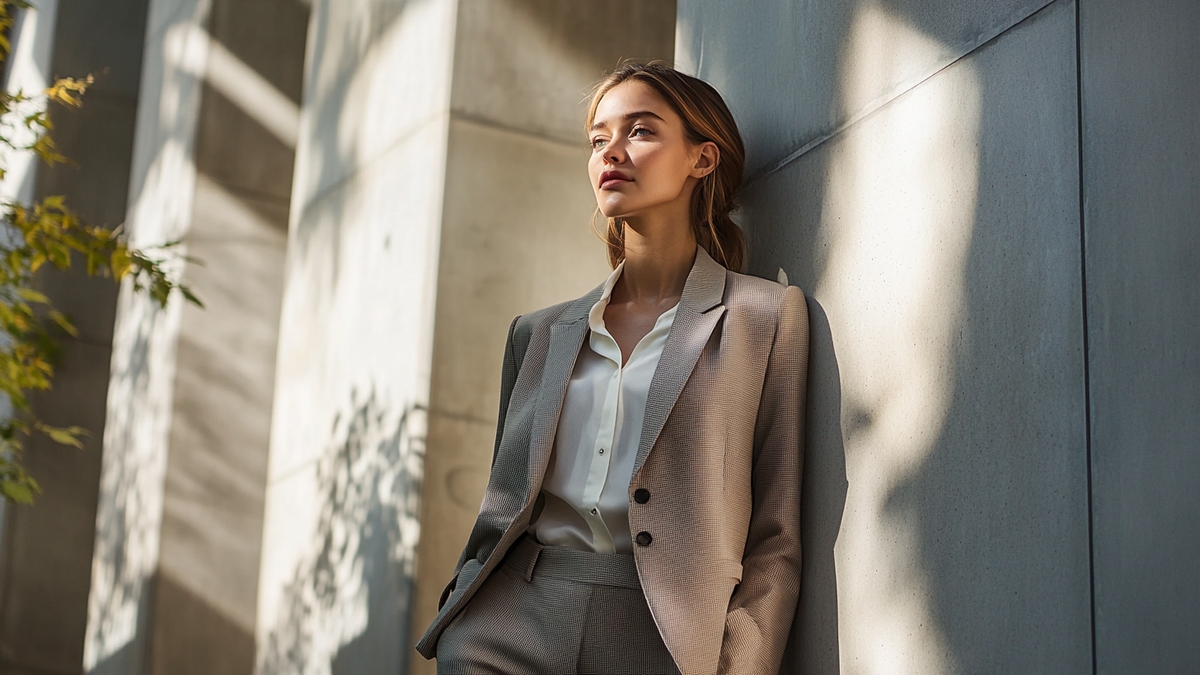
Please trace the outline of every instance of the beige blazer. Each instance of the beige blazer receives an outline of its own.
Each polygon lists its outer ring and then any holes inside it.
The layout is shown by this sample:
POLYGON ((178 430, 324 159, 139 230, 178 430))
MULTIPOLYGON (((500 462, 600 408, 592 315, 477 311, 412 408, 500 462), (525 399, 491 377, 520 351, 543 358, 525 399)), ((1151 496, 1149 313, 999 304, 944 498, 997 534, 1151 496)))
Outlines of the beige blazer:
MULTIPOLYGON (((650 390, 630 488, 630 532, 635 541, 644 533, 634 555, 641 583, 659 631, 682 673, 777 673, 795 611, 800 585, 801 550, 799 512, 808 343, 807 309, 801 289, 725 270, 699 247, 650 390), (650 492, 645 504, 632 499, 639 488, 650 492)), ((433 658, 441 631, 465 605, 533 519, 568 381, 588 329, 587 314, 602 292, 602 284, 581 298, 518 317, 510 327, 503 366, 500 413, 491 474, 475 525, 442 597, 438 614, 416 646, 422 656, 433 658)))

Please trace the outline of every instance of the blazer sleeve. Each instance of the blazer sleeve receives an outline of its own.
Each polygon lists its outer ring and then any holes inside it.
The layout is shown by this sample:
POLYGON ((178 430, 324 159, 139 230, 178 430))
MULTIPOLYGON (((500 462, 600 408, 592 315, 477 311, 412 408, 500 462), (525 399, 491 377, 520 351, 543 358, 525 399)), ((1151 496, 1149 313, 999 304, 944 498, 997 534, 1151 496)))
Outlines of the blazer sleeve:
POLYGON ((783 288, 783 298, 766 371, 755 430, 752 476, 752 511, 743 562, 742 578, 729 602, 719 664, 719 673, 778 673, 799 597, 801 563, 800 504, 808 350, 808 316, 803 292, 797 286, 783 288))
MULTIPOLYGON (((512 320, 508 331, 501 372, 500 400, 492 463, 494 465, 503 434, 508 406, 526 346, 527 338, 518 345, 516 339, 518 322, 521 316, 519 315, 512 320)), ((467 551, 463 551, 456 566, 453 576, 441 593, 438 604, 438 610, 442 608, 456 586, 458 576, 467 558, 467 551)))

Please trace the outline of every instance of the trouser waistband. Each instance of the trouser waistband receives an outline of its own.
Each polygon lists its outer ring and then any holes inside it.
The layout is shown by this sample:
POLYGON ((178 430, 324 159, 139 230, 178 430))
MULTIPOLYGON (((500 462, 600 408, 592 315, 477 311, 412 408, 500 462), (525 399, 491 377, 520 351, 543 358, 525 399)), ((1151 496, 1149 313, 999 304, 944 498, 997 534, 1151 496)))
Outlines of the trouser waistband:
POLYGON ((564 546, 548 546, 538 543, 532 536, 526 535, 515 544, 506 555, 503 564, 515 570, 530 583, 536 575, 591 584, 630 588, 641 588, 633 553, 604 554, 584 551, 564 546))

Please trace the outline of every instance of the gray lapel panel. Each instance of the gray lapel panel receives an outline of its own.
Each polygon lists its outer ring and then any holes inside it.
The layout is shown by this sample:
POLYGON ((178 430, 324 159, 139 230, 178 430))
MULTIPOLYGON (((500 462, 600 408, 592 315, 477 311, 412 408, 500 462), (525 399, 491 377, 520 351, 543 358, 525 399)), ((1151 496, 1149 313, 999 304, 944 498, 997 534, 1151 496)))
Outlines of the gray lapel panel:
POLYGON ((531 433, 529 451, 529 493, 527 493, 526 506, 536 493, 547 467, 567 386, 583 341, 589 331, 589 324, 585 315, 569 322, 558 322, 551 326, 547 358, 539 391, 531 433))

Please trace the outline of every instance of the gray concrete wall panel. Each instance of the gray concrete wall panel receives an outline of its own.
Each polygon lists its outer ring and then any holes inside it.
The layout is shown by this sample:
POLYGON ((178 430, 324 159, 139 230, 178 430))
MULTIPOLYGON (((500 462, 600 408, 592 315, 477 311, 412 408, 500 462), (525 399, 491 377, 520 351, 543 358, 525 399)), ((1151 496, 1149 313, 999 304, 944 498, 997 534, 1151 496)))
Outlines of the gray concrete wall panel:
MULTIPOLYGON (((118 293, 110 280, 90 278, 78 271, 70 273, 52 271, 39 275, 38 286, 77 322, 80 338, 65 338, 52 391, 33 397, 34 410, 47 423, 63 426, 78 425, 90 431, 82 450, 61 446, 42 438, 29 439, 26 452, 29 471, 42 483, 43 493, 34 506, 6 508, 2 593, 0 597, 0 672, 79 673, 83 657, 93 553, 112 335, 118 293)), ((39 21, 54 21, 54 36, 48 76, 96 77, 79 111, 52 106, 53 136, 60 151, 83 168, 37 166, 34 198, 55 194, 66 195, 66 203, 89 223, 114 227, 124 221, 143 54, 142 41, 147 19, 147 0, 99 3, 76 0, 59 0, 56 15, 39 17, 39 21)))
POLYGON ((313 2, 307 50, 321 56, 306 60, 303 102, 305 112, 301 121, 293 191, 300 204, 293 204, 292 213, 301 213, 311 201, 318 199, 357 172, 358 167, 371 163, 434 122, 443 122, 449 104, 452 57, 445 50, 453 45, 456 3, 439 0, 372 0, 368 2, 313 2))
POLYGON ((1085 0, 1080 5, 1083 161, 1094 532, 1096 672, 1100 674, 1192 672, 1200 660, 1200 579, 1195 561, 1200 560, 1200 492, 1196 491, 1200 470, 1200 264, 1200 124, 1196 112, 1200 107, 1200 4, 1186 0, 1159 0, 1147 3, 1085 0))
POLYGON ((670 58, 659 46, 673 43, 676 0, 611 0, 583 3, 548 0, 463 0, 458 8, 457 35, 471 37, 456 40, 455 75, 452 87, 452 110, 461 119, 481 119, 519 131, 586 145, 583 129, 589 86, 624 59, 670 58))
POLYGON ((342 2, 324 0, 313 3, 297 145, 275 381, 257 609, 255 673, 405 673, 417 539, 421 532, 418 518, 443 199, 456 0, 342 2))
POLYGON ((884 0, 880 2, 724 2, 720 0, 680 0, 675 51, 679 68, 721 84, 721 90, 734 102, 733 111, 747 140, 747 175, 767 171, 854 121, 1043 7, 1047 0, 936 0, 884 0), (885 66, 857 73, 846 70, 854 61, 846 49, 862 48, 848 39, 852 34, 872 45, 890 45, 885 66), (853 87, 842 86, 852 77, 853 87))
POLYGON ((104 404, 108 383, 109 347, 71 340, 64 347, 56 371, 54 391, 48 396, 35 397, 34 404, 45 422, 59 426, 78 425, 92 431, 82 450, 55 444, 46 439, 32 439, 27 445, 27 468, 39 481, 44 492, 33 507, 10 507, 4 549, 4 601, 0 609, 0 673, 48 673, 77 674, 80 670, 87 613, 100 469, 101 437, 95 432, 104 428, 104 404))
MULTIPOLYGON (((1059 0, 892 100, 780 169, 747 186, 741 218, 751 238, 750 272, 773 279, 780 267, 809 294, 812 335, 809 428, 803 500, 805 551, 801 604, 784 672, 1086 673, 1091 671, 1082 295, 1080 283, 1074 4, 1059 0)), ((771 62, 806 68, 777 56, 805 43, 783 29, 756 33, 726 26, 715 3, 681 3, 694 35, 710 36, 679 57, 699 64, 743 119, 768 119, 779 110, 796 119, 818 119, 875 86, 909 45, 958 44, 925 18, 863 5, 836 44, 837 60, 822 96, 807 95, 813 82, 786 83, 736 70, 771 62)), ((786 127, 750 123, 743 132, 762 158, 792 151, 786 127)), ((827 9, 795 2, 790 26, 828 31, 827 9)), ((776 4, 736 8, 738 17, 770 15, 776 4)), ((956 13, 974 21, 974 5, 956 13)))
POLYGON ((184 306, 181 317, 164 493, 160 555, 155 584, 147 673, 154 675, 249 675, 255 667, 255 629, 270 427, 291 186, 308 19, 307 7, 289 0, 248 3, 215 0, 208 18, 209 49, 196 138, 196 180, 192 222, 186 238, 188 253, 202 262, 188 265, 182 277, 205 302, 205 307, 184 306))
MULTIPOLYGON (((86 632, 82 659, 75 670, 98 675, 113 673, 138 675, 143 672, 152 630, 153 586, 158 564, 164 488, 174 388, 176 345, 182 306, 177 296, 164 310, 145 294, 136 292, 127 280, 119 294, 113 330, 106 417, 86 632)), ((185 238, 190 225, 195 191, 194 140, 209 42, 204 27, 210 4, 204 0, 153 0, 150 4, 145 39, 128 45, 143 54, 129 180, 123 191, 127 196, 126 231, 134 247, 151 247, 185 238)))

